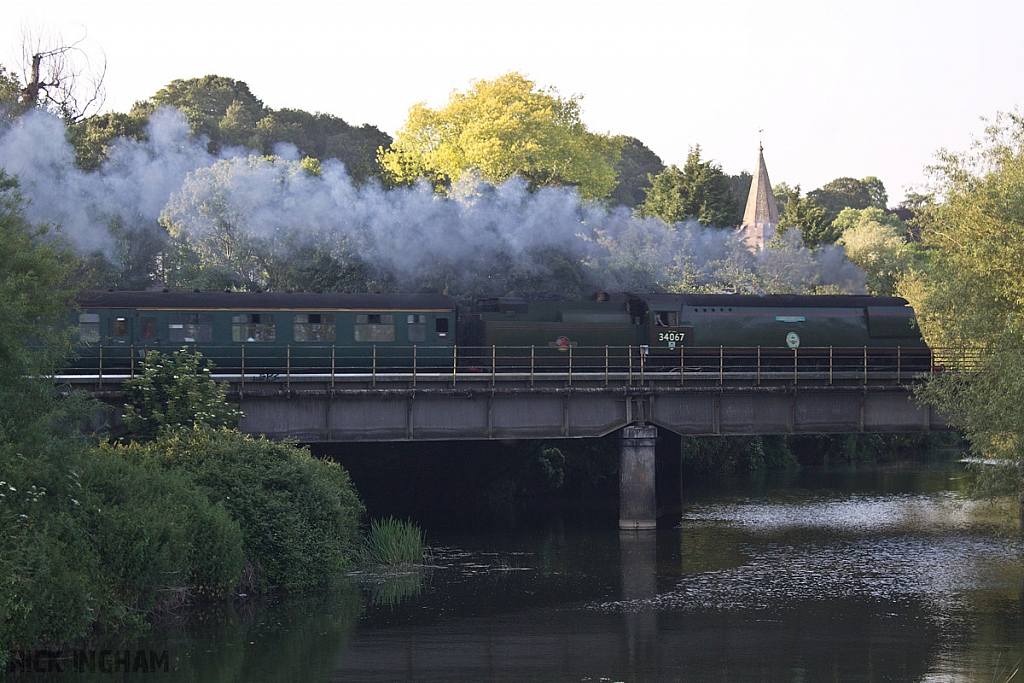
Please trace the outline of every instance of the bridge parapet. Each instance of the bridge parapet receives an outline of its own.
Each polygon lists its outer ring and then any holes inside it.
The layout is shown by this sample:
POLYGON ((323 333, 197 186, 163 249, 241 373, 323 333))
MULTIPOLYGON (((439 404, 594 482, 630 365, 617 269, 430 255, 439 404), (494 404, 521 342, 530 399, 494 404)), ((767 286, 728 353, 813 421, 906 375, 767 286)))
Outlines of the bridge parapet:
MULTIPOLYGON (((734 435, 921 431, 947 428, 943 420, 913 400, 913 385, 899 373, 819 372, 785 373, 676 373, 672 372, 462 373, 401 373, 271 376, 219 375, 214 378, 227 384, 229 397, 237 400, 246 415, 241 424, 243 431, 278 439, 287 438, 309 443, 388 441, 581 438, 603 436, 629 425, 649 423, 685 435, 734 435)), ((70 383, 86 386, 97 396, 116 404, 120 398, 119 383, 127 377, 77 377, 64 378, 70 383)))

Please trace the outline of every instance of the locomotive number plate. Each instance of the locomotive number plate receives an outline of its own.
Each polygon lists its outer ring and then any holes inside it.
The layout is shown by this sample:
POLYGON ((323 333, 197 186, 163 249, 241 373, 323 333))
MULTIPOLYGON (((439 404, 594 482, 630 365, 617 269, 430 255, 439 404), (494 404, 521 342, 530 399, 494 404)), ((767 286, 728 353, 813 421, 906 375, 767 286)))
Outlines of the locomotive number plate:
POLYGON ((659 332, 657 338, 658 342, 682 342, 685 336, 685 332, 670 331, 668 332, 659 332))

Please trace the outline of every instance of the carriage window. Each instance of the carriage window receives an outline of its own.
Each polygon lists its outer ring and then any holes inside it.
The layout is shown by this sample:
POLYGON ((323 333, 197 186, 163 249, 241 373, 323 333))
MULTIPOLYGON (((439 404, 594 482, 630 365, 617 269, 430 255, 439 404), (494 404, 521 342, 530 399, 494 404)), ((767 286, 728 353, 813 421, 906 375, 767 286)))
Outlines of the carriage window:
POLYGON ((112 337, 125 337, 129 336, 129 323, 127 317, 115 317, 112 326, 112 337))
POLYGON ((437 318, 435 321, 435 329, 436 333, 439 338, 445 338, 448 336, 449 326, 449 320, 446 318, 437 318))
POLYGON ((293 322, 293 333, 295 342, 326 342, 333 343, 336 339, 335 314, 295 314, 293 322))
POLYGON ((354 337, 356 342, 395 342, 394 314, 358 314, 356 317, 354 337))
POLYGON ((276 334, 274 314, 264 313, 253 313, 251 314, 235 314, 232 319, 232 340, 238 342, 276 342, 276 334))
POLYGON ((407 318, 408 342, 426 342, 426 315, 422 314, 409 314, 407 318))
POLYGON ((81 342, 92 343, 100 341, 100 318, 99 314, 91 313, 81 313, 79 316, 79 339, 81 342))
POLYGON ((140 319, 140 339, 150 340, 156 337, 155 331, 156 324, 154 318, 145 317, 140 319))
MULTIPOLYGON (((172 313, 169 318, 168 331, 169 342, 200 343, 213 342, 213 315, 209 313, 172 313)), ((145 332, 145 322, 142 328, 145 332)))

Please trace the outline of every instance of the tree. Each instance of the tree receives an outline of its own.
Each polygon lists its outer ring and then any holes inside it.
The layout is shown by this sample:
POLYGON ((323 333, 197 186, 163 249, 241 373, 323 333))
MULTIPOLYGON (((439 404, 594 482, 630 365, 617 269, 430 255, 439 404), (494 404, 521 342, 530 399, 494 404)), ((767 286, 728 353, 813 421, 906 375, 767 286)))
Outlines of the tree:
POLYGON ((914 249, 908 242, 906 226, 898 219, 875 207, 861 210, 843 209, 833 225, 841 234, 836 243, 844 247, 848 259, 864 270, 867 277, 866 284, 870 294, 878 296, 895 296, 898 282, 902 279, 914 261, 914 249))
POLYGON ((1018 495, 1022 532, 1024 528, 1024 411, 1024 298, 1020 295, 1024 272, 1024 118, 1018 113, 999 114, 970 154, 940 152, 940 162, 932 171, 937 196, 945 200, 925 208, 928 220, 923 222, 922 239, 928 250, 928 262, 902 290, 915 305, 925 337, 941 356, 949 371, 932 379, 921 396, 963 426, 975 452, 981 457, 1002 459, 1015 468, 1014 486, 1018 495))
POLYGON ((15 74, 11 73, 2 65, 0 65, 0 115, 4 115, 7 111, 16 109, 22 88, 20 81, 15 74))
POLYGON ((105 97, 104 81, 106 70, 105 56, 94 65, 89 53, 83 48, 84 38, 68 45, 59 34, 50 38, 38 38, 25 34, 22 43, 22 57, 24 73, 24 86, 20 94, 21 107, 25 110, 41 107, 49 110, 61 117, 67 124, 76 123, 102 107, 105 97))
POLYGON ((634 209, 643 202, 646 196, 646 190, 652 186, 651 178, 664 171, 665 166, 659 156, 652 151, 638 139, 631 137, 619 136, 622 145, 620 162, 615 166, 618 182, 610 197, 612 202, 634 209))
POLYGON ((57 236, 44 226, 33 226, 26 220, 22 209, 24 202, 18 190, 17 181, 0 169, 0 241, 4 248, 4 257, 0 261, 0 317, 4 322, 0 330, 0 390, 8 395, 0 399, 0 442, 8 431, 24 421, 21 411, 25 404, 25 398, 18 395, 36 386, 30 378, 51 375, 66 358, 70 351, 69 340, 60 325, 73 305, 75 291, 70 277, 77 262, 73 253, 57 236))
POLYGON ((742 224, 746 206, 753 178, 752 174, 746 171, 743 171, 736 175, 727 175, 730 189, 736 203, 737 211, 734 223, 738 225, 742 224))
POLYGON ((236 426, 243 413, 236 407, 226 401, 223 387, 217 385, 210 375, 212 366, 209 361, 203 361, 201 352, 190 353, 183 349, 168 356, 157 351, 150 351, 143 363, 138 377, 125 381, 121 388, 126 401, 123 423, 136 438, 155 439, 162 430, 203 425, 215 428, 236 426))
POLYGON ((69 125, 67 129, 68 138, 75 148, 76 164, 84 171, 95 171, 107 157, 111 143, 120 138, 143 140, 146 136, 146 118, 136 115, 111 112, 90 117, 69 125))
POLYGON ((380 291, 381 283, 376 279, 374 270, 351 248, 347 239, 324 235, 319 239, 300 240, 293 238, 286 239, 280 248, 268 256, 268 278, 266 284, 267 289, 273 291, 344 292, 367 292, 380 291))
POLYGON ((888 197, 883 183, 877 177, 869 176, 859 180, 849 177, 842 177, 831 181, 820 188, 807 193, 808 197, 826 210, 826 217, 828 222, 832 222, 844 208, 863 209, 871 207, 886 209, 888 197))
POLYGON ((691 218, 704 225, 722 227, 735 226, 738 213, 737 203, 730 187, 730 182, 719 165, 710 160, 702 161, 700 157, 700 145, 690 149, 687 160, 682 171, 674 165, 651 179, 652 186, 647 192, 647 198, 639 208, 640 216, 658 216, 671 225, 691 218))
POLYGON ((130 116, 143 121, 159 106, 177 107, 189 121, 194 136, 207 136, 209 152, 216 153, 225 145, 248 148, 264 155, 276 154, 281 143, 294 144, 299 156, 325 160, 334 158, 343 162, 351 177, 358 182, 383 175, 376 158, 378 149, 392 144, 391 138, 372 125, 352 126, 339 117, 321 113, 314 114, 296 109, 270 110, 251 92, 245 82, 214 75, 198 78, 173 81, 146 101, 135 103, 130 116))
POLYGON ((823 243, 832 243, 838 238, 838 234, 833 231, 831 223, 827 218, 827 212, 825 208, 818 205, 811 196, 801 197, 800 185, 790 189, 778 188, 784 190, 780 204, 782 208, 779 223, 776 227, 777 234, 781 235, 791 228, 796 228, 801 231, 804 244, 811 249, 823 243))
POLYGON ((377 160, 377 150, 392 144, 392 138, 372 125, 352 126, 339 117, 322 113, 312 114, 298 109, 283 109, 270 112, 257 123, 254 148, 265 154, 272 154, 279 143, 290 143, 295 145, 300 155, 322 160, 337 159, 343 162, 350 176, 358 183, 370 177, 382 177, 382 171, 377 160))
POLYGON ((187 117, 194 135, 208 137, 209 152, 217 153, 223 145, 247 146, 256 132, 256 124, 266 113, 263 102, 253 95, 246 83, 217 75, 209 75, 199 78, 174 80, 147 100, 136 103, 130 113, 137 116, 147 116, 160 106, 172 106, 177 108, 187 117))
POLYGON ((517 174, 523 177, 531 190, 550 185, 574 185, 585 198, 605 198, 611 193, 616 184, 615 167, 620 159, 621 142, 608 136, 590 133, 580 119, 580 97, 561 98, 553 88, 539 89, 533 81, 514 71, 491 81, 475 81, 468 92, 454 92, 445 107, 435 110, 422 103, 413 106, 405 123, 388 150, 380 150, 379 161, 392 183, 410 185, 425 177, 439 189, 449 187, 466 173, 473 172, 485 181, 498 184, 517 174))

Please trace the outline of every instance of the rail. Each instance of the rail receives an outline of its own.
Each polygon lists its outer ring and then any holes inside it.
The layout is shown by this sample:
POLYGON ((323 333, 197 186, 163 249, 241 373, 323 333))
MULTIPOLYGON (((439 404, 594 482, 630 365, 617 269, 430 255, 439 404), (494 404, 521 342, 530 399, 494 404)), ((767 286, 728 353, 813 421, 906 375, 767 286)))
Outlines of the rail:
MULTIPOLYGON (((369 380, 371 385, 397 375, 414 385, 421 380, 445 380, 454 385, 463 380, 498 382, 513 379, 531 384, 540 379, 563 379, 570 385, 575 381, 609 381, 642 382, 653 375, 682 383, 695 379, 723 382, 728 378, 744 378, 756 385, 767 379, 799 381, 808 377, 831 384, 837 378, 862 380, 866 384, 871 377, 884 375, 902 384, 942 370, 970 371, 978 366, 980 353, 919 348, 809 347, 790 349, 755 347, 680 347, 676 349, 652 349, 649 345, 609 346, 397 347, 381 345, 348 346, 303 344, 282 346, 234 345, 182 345, 185 350, 198 351, 214 365, 214 374, 241 383, 272 380, 290 385, 294 379, 314 377, 330 384, 355 376, 369 380)), ((88 346, 62 376, 100 384, 138 377, 150 347, 105 344, 88 346)))

